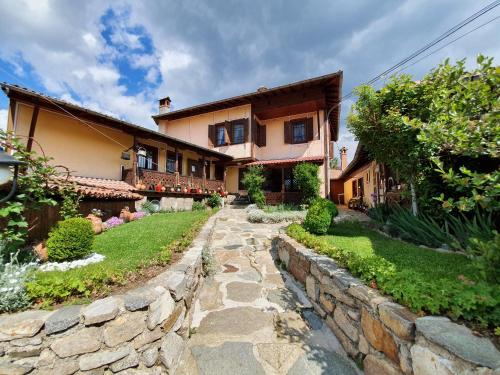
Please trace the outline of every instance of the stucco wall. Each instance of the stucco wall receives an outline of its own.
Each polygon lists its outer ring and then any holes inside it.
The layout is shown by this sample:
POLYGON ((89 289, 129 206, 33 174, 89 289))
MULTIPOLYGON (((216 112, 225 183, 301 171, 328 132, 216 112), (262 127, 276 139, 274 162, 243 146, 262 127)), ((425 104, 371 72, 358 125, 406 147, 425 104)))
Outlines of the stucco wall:
MULTIPOLYGON (((33 151, 41 153, 40 145, 45 154, 53 158, 52 165, 63 165, 69 168, 73 175, 121 180, 121 164, 127 168, 131 167, 130 162, 121 159, 121 152, 133 145, 133 136, 95 124, 91 124, 97 131, 68 116, 40 109, 34 135, 33 151), (106 137, 112 137, 113 141, 106 137)), ((17 135, 24 139, 28 136, 33 110, 31 106, 19 103, 14 130, 17 135)))
POLYGON ((375 173, 376 163, 372 161, 371 163, 361 168, 354 172, 350 178, 344 182, 344 196, 346 204, 353 196, 352 182, 362 177, 363 178, 364 192, 363 202, 369 206, 369 207, 373 206, 373 200, 371 195, 375 190, 375 173), (367 179, 367 175, 369 175, 369 180, 367 179))
MULTIPOLYGON (((208 126, 218 123, 244 118, 251 118, 251 105, 245 105, 224 110, 216 111, 203 114, 170 121, 161 120, 159 124, 159 131, 167 135, 187 141, 206 148, 210 147, 208 137, 208 126)), ((245 158, 251 156, 251 142, 246 143, 214 148, 212 149, 232 156, 235 158, 245 158)), ((251 139, 251 129, 249 129, 249 139, 251 139)))

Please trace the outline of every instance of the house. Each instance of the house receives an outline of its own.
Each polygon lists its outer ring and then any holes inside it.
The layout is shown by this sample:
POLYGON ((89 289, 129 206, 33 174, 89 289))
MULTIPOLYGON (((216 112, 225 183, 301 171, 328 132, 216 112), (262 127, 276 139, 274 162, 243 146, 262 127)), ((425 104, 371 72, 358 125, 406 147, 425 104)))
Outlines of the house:
POLYGON ((398 181, 397 175, 393 173, 388 166, 377 162, 371 158, 366 150, 360 142, 358 144, 353 160, 347 165, 347 156, 345 147, 341 148, 341 172, 338 176, 331 179, 331 198, 335 203, 348 205, 353 208, 368 208, 373 206, 378 203, 383 203, 387 201, 399 201, 401 198, 401 192, 402 188, 398 181))
POLYGON ((179 194, 195 191, 202 196, 214 191, 224 191, 224 168, 233 158, 229 155, 158 132, 70 103, 15 85, 3 83, 1 87, 10 100, 7 129, 26 141, 27 149, 53 158, 53 164, 67 167, 72 176, 77 176, 74 181, 85 195, 93 196, 91 192, 99 192, 96 197, 105 199, 122 198, 125 191, 132 190, 126 194, 128 198, 161 197, 162 190, 179 194), (189 166, 193 163, 204 163, 203 173, 193 173, 189 166), (116 183, 122 180, 126 181, 129 185, 116 183))
MULTIPOLYGON (((328 196, 330 188, 329 165, 329 154, 330 142, 337 140, 338 134, 342 72, 334 73, 273 88, 262 87, 254 92, 172 111, 170 110, 171 100, 168 96, 159 101, 159 114, 153 116, 160 133, 230 156, 234 159, 226 165, 225 189, 231 194, 245 194, 242 179, 245 169, 250 166, 261 165, 265 167, 265 193, 267 203, 296 202, 301 198, 295 186, 292 169, 296 164, 303 162, 315 163, 320 166, 319 176, 321 180, 321 196, 328 196), (328 120, 325 115, 332 107, 328 120)), ((201 176, 202 166, 197 160, 188 160, 189 172, 197 176, 201 176)))

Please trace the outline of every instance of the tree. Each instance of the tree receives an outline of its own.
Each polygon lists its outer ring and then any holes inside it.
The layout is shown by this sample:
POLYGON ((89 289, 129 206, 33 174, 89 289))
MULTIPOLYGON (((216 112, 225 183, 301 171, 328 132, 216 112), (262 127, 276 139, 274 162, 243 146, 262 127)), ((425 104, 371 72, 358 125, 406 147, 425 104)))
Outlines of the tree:
POLYGON ((264 206, 265 202, 265 196, 262 188, 265 181, 263 165, 250 166, 244 174, 242 183, 247 191, 250 198, 252 202, 256 204, 260 207, 264 206))
POLYGON ((302 199, 304 204, 310 204, 319 197, 320 187, 320 181, 318 176, 319 166, 315 164, 309 163, 298 163, 293 169, 293 177, 298 189, 302 194, 302 199))

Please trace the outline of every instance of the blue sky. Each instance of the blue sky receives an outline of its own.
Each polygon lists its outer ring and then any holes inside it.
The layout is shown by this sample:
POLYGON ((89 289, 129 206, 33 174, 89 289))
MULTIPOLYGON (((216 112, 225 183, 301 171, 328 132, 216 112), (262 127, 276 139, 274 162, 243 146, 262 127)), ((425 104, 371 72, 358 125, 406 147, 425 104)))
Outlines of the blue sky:
MULTIPOLYGON (((396 0, 314 1, 256 0, 251 2, 239 1, 100 1, 70 2, 61 0, 17 1, 0 0, 0 80, 19 84, 154 129, 155 125, 150 116, 157 111, 157 99, 170 95, 174 109, 256 90, 260 86, 271 87, 340 70, 344 71, 344 94, 381 72, 490 2, 474 0, 396 0)), ((405 70, 417 79, 445 58, 473 60, 479 52, 499 59, 500 47, 494 36, 500 34, 500 18, 405 70)), ((342 107, 342 120, 339 146, 347 145, 351 157, 356 145, 355 140, 345 127, 345 119, 353 101, 346 101, 342 107)), ((500 15, 499 7, 463 29, 463 33, 500 15)), ((0 96, 0 127, 6 122, 8 103, 3 92, 0 96)))

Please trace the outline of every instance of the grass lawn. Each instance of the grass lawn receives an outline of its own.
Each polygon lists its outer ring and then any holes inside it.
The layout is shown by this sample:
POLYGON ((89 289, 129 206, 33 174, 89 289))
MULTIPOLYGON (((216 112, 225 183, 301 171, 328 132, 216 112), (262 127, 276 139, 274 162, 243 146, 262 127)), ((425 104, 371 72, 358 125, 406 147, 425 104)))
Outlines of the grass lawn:
POLYGON ((27 284, 28 293, 34 300, 48 304, 63 301, 73 296, 97 296, 105 294, 111 285, 121 285, 127 283, 127 275, 149 266, 168 263, 171 257, 170 247, 174 245, 187 246, 196 232, 210 215, 210 211, 190 211, 173 213, 160 213, 145 217, 139 220, 113 228, 95 237, 93 251, 106 256, 105 261, 69 271, 36 272, 32 281, 27 284))
POLYGON ((365 281, 368 285, 375 286, 383 293, 391 295, 394 300, 409 307, 413 311, 418 313, 446 315, 456 320, 461 319, 494 328, 500 326, 500 287, 489 284, 480 277, 473 263, 463 255, 439 252, 387 237, 367 228, 356 222, 343 222, 334 226, 328 234, 322 236, 310 234, 298 224, 290 224, 287 231, 289 235, 310 248, 331 257, 353 274, 365 281))

